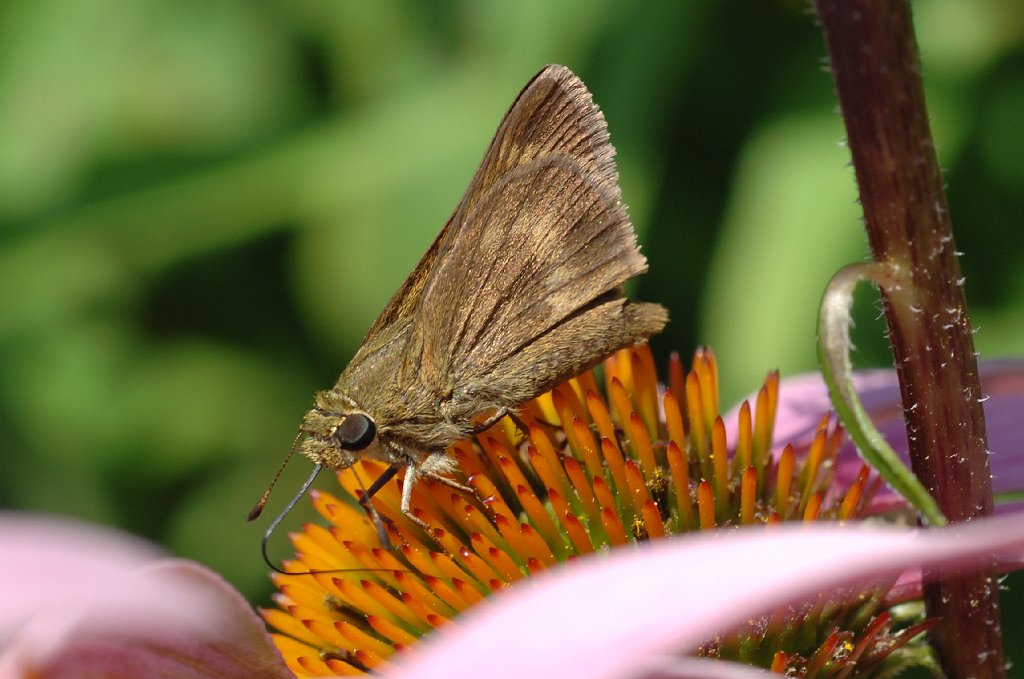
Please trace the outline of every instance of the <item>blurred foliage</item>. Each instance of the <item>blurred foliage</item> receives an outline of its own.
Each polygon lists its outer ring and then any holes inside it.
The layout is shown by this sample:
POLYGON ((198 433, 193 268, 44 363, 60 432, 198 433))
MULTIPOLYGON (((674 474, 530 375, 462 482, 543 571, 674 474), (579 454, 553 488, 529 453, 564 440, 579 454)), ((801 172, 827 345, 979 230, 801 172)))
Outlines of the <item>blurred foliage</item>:
MULTIPOLYGON (((724 399, 738 399, 775 366, 787 374, 814 368, 814 316, 822 288, 834 270, 867 254, 820 33, 803 2, 556 2, 450 2, 301 0, 251 3, 240 0, 6 0, 0 14, 0 504, 72 514, 127 528, 218 569, 254 598, 265 592, 265 568, 258 557, 259 526, 243 521, 285 453, 314 390, 332 385, 365 330, 453 209, 507 106, 533 73, 548 62, 566 63, 585 79, 609 120, 625 194, 652 265, 635 294, 670 306, 674 322, 653 344, 659 356, 709 343, 722 359, 724 399)), ((1024 125, 1024 17, 1017 0, 927 0, 914 6, 935 128, 982 355, 1019 354, 1024 340, 1024 125)), ((874 300, 867 294, 857 335, 863 365, 888 362, 874 300)), ((277 512, 309 467, 298 460, 290 466, 267 512, 277 512)), ((283 533, 272 551, 289 553, 283 533)))

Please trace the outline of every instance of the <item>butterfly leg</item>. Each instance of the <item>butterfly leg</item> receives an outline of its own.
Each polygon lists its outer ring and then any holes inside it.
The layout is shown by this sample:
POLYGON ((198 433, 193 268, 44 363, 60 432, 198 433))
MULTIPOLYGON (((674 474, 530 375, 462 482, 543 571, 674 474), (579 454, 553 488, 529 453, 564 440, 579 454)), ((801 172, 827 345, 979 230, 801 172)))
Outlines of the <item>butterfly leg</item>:
POLYGON ((477 426, 471 433, 474 435, 482 433, 496 424, 505 417, 509 417, 524 436, 528 436, 529 432, 527 426, 524 422, 514 410, 509 408, 502 408, 484 422, 477 426))
POLYGON ((412 490, 416 483, 419 472, 419 465, 416 463, 411 463, 406 466, 406 473, 403 480, 401 502, 400 507, 401 511, 407 518, 420 527, 429 534, 430 526, 424 521, 415 516, 412 512, 411 507, 412 490))
POLYGON ((383 521, 370 500, 373 496, 396 475, 402 465, 392 463, 361 495, 358 501, 371 519, 376 529, 378 538, 382 547, 391 550, 393 547, 387 534, 383 521))
POLYGON ((452 471, 452 461, 443 450, 439 452, 431 453, 424 459, 417 463, 409 463, 406 467, 406 473, 403 481, 401 507, 401 511, 405 516, 425 530, 430 530, 430 525, 413 515, 411 508, 412 489, 420 478, 428 478, 464 493, 476 497, 476 491, 472 487, 462 484, 446 475, 452 471))

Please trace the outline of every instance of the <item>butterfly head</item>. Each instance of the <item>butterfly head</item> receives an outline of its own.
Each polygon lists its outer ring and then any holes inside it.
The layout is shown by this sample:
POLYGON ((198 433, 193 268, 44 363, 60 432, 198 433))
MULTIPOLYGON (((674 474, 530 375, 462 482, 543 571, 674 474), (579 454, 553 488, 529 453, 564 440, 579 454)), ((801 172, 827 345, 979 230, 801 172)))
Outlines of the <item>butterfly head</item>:
POLYGON ((327 403, 325 399, 319 397, 315 406, 305 416, 301 429, 306 436, 301 449, 303 454, 315 462, 335 470, 349 467, 360 457, 375 457, 378 447, 377 427, 373 418, 367 413, 352 407, 339 407, 339 403, 327 403))

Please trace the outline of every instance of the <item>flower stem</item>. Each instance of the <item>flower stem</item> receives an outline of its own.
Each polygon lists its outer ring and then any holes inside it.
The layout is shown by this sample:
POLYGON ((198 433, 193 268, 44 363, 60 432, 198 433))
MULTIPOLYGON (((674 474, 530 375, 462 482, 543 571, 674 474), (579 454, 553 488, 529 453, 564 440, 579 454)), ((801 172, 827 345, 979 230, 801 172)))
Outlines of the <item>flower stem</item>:
MULTIPOLYGON (((972 336, 940 170, 930 132, 909 6, 905 0, 816 0, 853 159, 867 229, 874 259, 888 267, 893 280, 881 288, 890 336, 901 387, 913 469, 938 502, 941 511, 952 523, 992 514, 993 503, 979 378, 972 336)), ((941 619, 930 635, 948 677, 1005 676, 997 587, 989 572, 975 576, 938 579, 925 590, 928 613, 941 619)))

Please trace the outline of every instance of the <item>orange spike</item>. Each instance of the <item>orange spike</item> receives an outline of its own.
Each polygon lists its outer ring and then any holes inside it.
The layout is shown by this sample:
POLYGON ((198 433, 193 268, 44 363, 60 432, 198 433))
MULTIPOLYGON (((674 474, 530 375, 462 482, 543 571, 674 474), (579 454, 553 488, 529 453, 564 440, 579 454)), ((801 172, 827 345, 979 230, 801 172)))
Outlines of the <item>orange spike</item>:
POLYGON ((591 475, 597 475, 602 473, 602 468, 599 455, 592 434, 586 424, 578 418, 575 417, 569 429, 574 432, 574 437, 578 443, 577 449, 585 464, 588 471, 591 475))
POLYGON ((801 472, 801 493, 802 497, 801 512, 806 506, 807 499, 817 487, 818 474, 823 460, 826 439, 827 415, 820 423, 807 455, 807 459, 801 472))
POLYGON ((428 553, 423 549, 411 547, 406 545, 401 548, 402 553, 405 558, 413 567, 418 572, 425 575, 433 575, 439 577, 444 576, 435 563, 428 558, 428 553))
POLYGON ((749 525, 753 523, 757 496, 757 475, 756 470, 752 467, 747 467, 744 471, 742 476, 740 498, 741 498, 740 521, 742 525, 749 525))
POLYGON ((616 511, 615 499, 610 489, 602 477, 593 477, 592 482, 595 495, 602 511, 606 509, 616 511))
MULTIPOLYGON (((332 669, 329 661, 326 662, 320 659, 318 650, 311 649, 312 653, 295 656, 294 662, 288 661, 289 669, 298 677, 311 677, 330 676, 332 669)), ((345 676, 350 675, 350 673, 346 673, 339 676, 345 676)), ((346 663, 339 663, 343 665, 346 663)))
MULTIPOLYGON (((488 508, 494 515, 500 515, 505 517, 507 521, 512 522, 514 518, 514 515, 489 477, 485 475, 480 475, 469 478, 469 485, 477 492, 477 496, 482 499, 484 506, 488 508)), ((481 525, 480 529, 486 531, 481 525)))
POLYGON ((300 657, 316 657, 318 654, 318 650, 310 645, 303 643, 289 636, 272 632, 271 636, 274 644, 280 651, 292 672, 300 676, 303 676, 301 669, 297 670, 294 660, 300 657))
MULTIPOLYGON (((472 574, 470 570, 454 560, 450 555, 461 554, 462 543, 440 528, 435 531, 435 538, 446 552, 432 551, 429 556, 447 580, 460 579, 465 580, 471 578, 472 574)), ((490 575, 485 575, 483 581, 484 583, 490 575)))
MULTIPOLYGON (((533 447, 527 449, 536 451, 538 457, 542 460, 553 477, 554 481, 546 483, 556 488, 560 487, 567 492, 571 487, 569 480, 565 474, 561 464, 560 455, 555 449, 547 433, 539 427, 531 425, 529 436, 533 447)), ((531 455, 531 463, 536 467, 531 455)))
POLYGON ((664 526, 656 503, 652 500, 648 499, 644 504, 642 511, 644 523, 648 536, 653 539, 658 539, 665 536, 664 526))
POLYGON ((816 521, 819 516, 822 498, 821 492, 817 491, 810 496, 806 504, 806 507, 803 514, 803 520, 806 522, 816 521))
POLYGON ((764 384, 767 392, 768 398, 769 415, 768 419, 770 426, 768 433, 768 442, 772 440, 774 426, 777 414, 780 379, 779 371, 776 370, 769 373, 764 384))
POLYGON ((492 571, 497 574, 500 579, 506 582, 510 582, 521 576, 518 569, 506 553, 496 548, 494 543, 484 535, 474 532, 469 535, 469 542, 478 558, 489 566, 492 571), (505 554, 505 559, 495 558, 495 554, 505 554))
MULTIPOLYGON (((561 523, 560 518, 572 511, 565 497, 558 491, 550 487, 546 487, 546 493, 548 502, 556 519, 561 523)), ((564 534, 564 530, 559 532, 564 534)))
POLYGON ((619 355, 620 352, 614 352, 611 356, 607 357, 603 363, 605 382, 604 394, 610 394, 613 381, 617 378, 621 383, 624 379, 621 373, 619 355))
POLYGON ((716 416, 712 426, 711 448, 712 450, 711 457, 714 473, 713 477, 716 505, 723 514, 729 503, 729 482, 728 453, 725 426, 721 416, 716 416))
POLYGON ((489 586, 486 584, 496 578, 501 579, 501 573, 492 567, 489 563, 473 552, 463 542, 458 551, 459 561, 476 579, 485 590, 489 586))
POLYGON ((829 665, 840 639, 840 632, 834 631, 822 642, 807 664, 807 672, 806 676, 813 677, 821 676, 822 671, 829 665))
POLYGON ((578 498, 579 498, 590 521, 595 523, 599 522, 599 508, 596 501, 590 484, 580 464, 577 460, 568 457, 565 461, 565 471, 571 482, 578 498))
POLYGON ((736 464, 742 469, 746 469, 754 464, 752 452, 752 417, 749 402, 745 400, 741 405, 738 418, 738 429, 736 449, 736 464))
POLYGON ((629 417, 628 428, 633 449, 643 468, 645 475, 649 478, 655 476, 657 465, 650 435, 640 416, 633 412, 629 417))
POLYGON ((651 499, 647 489, 644 477, 636 463, 630 459, 625 462, 625 475, 629 498, 634 509, 634 513, 638 516, 642 514, 643 505, 651 499))
MULTIPOLYGON (((304 613, 300 611, 293 611, 292 614, 296 616, 302 616, 301 621, 304 626, 327 643, 322 645, 326 645, 349 649, 353 649, 356 645, 348 636, 335 628, 334 621, 322 619, 305 617, 304 613)), ((383 645, 383 642, 376 642, 383 645)))
POLYGON ((616 438, 616 431, 605 401, 595 391, 589 391, 586 395, 586 400, 588 409, 593 420, 597 427, 598 432, 600 436, 613 440, 616 438))
MULTIPOLYGON (((629 488, 625 473, 625 461, 617 446, 611 441, 607 439, 602 439, 601 444, 603 457, 607 463, 608 469, 614 482, 617 493, 624 498, 628 495, 629 488)), ((614 506, 613 502, 609 503, 601 502, 602 506, 614 506)))
POLYGON ((428 629, 437 626, 430 619, 438 617, 421 601, 408 592, 403 591, 399 594, 404 605, 417 616, 421 623, 426 625, 428 629))
POLYGON ((582 419, 585 423, 590 424, 589 416, 579 394, 573 384, 572 380, 556 388, 556 391, 560 392, 572 413, 576 417, 582 419))
POLYGON ((452 581, 452 585, 457 592, 471 605, 476 604, 483 600, 483 595, 469 583, 455 577, 452 581))
POLYGON ((381 671, 391 666, 391 664, 385 660, 383 656, 378 655, 364 648, 359 648, 352 653, 360 663, 368 668, 372 671, 381 671))
POLYGON ((325 676, 337 676, 341 677, 358 676, 365 676, 364 670, 349 663, 349 661, 327 656, 324 662, 329 671, 326 674, 319 670, 309 676, 314 676, 318 677, 325 676))
POLYGON ((571 450, 578 455, 580 450, 572 427, 572 423, 579 418, 571 407, 566 395, 572 389, 564 389, 560 387, 556 389, 552 392, 552 397, 555 408, 558 415, 560 424, 570 445, 571 450))
POLYGON ((414 613, 393 593, 376 582, 367 580, 361 580, 360 584, 364 591, 386 608, 390 614, 408 624, 415 627, 420 627, 420 622, 414 613))
POLYGON ((531 553, 531 545, 524 540, 517 521, 508 519, 503 516, 499 515, 495 517, 495 523, 504 539, 513 549, 518 560, 521 562, 525 561, 531 553))
POLYGON ((628 391, 622 382, 617 378, 612 379, 610 394, 614 411, 617 417, 617 421, 623 425, 628 422, 630 414, 633 412, 633 405, 629 397, 628 391))
POLYGON ((663 405, 665 414, 667 434, 670 441, 674 441, 681 447, 685 446, 686 442, 684 421, 677 398, 672 392, 667 390, 663 399, 663 405))
POLYGON ((492 541, 502 541, 494 526, 485 514, 473 504, 467 503, 463 503, 462 510, 465 514, 467 519, 466 524, 468 526, 467 530, 472 533, 476 532, 481 534, 492 541))
POLYGON ((719 405, 717 399, 717 369, 713 354, 708 349, 700 348, 694 359, 692 372, 696 374, 700 385, 702 418, 706 425, 710 425, 719 413, 719 405))
POLYGON ((714 529, 716 526, 715 516, 714 497, 711 484, 704 480, 698 485, 697 496, 698 509, 701 529, 706 530, 714 529))
POLYGON ((337 542, 325 527, 314 524, 305 524, 302 532, 288 534, 297 552, 304 558, 316 559, 324 564, 326 568, 347 568, 358 566, 346 551, 337 548, 337 542))
POLYGON ((686 379, 686 400, 690 430, 689 441, 704 474, 710 476, 710 469, 707 469, 708 445, 705 424, 702 414, 702 395, 699 380, 694 372, 690 372, 686 379))
POLYGON ((366 617, 367 623, 379 634, 383 637, 390 640, 394 643, 399 644, 410 645, 418 641, 418 637, 413 635, 386 619, 376 616, 371 615, 366 617))
POLYGON ((480 455, 468 441, 463 440, 457 442, 450 447, 451 454, 459 462, 459 467, 465 475, 467 477, 483 472, 484 469, 480 455))
POLYGON ((631 353, 631 365, 635 383, 634 396, 638 412, 650 436, 656 436, 658 431, 657 382, 657 376, 653 368, 653 359, 647 346, 635 347, 631 353))
POLYGON ((546 565, 554 565, 557 561, 550 548, 532 526, 526 523, 520 523, 520 532, 523 539, 530 549, 527 553, 533 558, 540 560, 546 565))
POLYGON ((565 476, 561 466, 556 467, 559 473, 553 471, 545 458, 532 446, 528 446, 526 453, 531 466, 545 487, 549 489, 559 488, 564 490, 568 486, 568 480, 565 476), (563 486, 563 479, 565 483, 563 486))
POLYGON ((710 389, 710 401, 713 406, 713 411, 715 415, 720 414, 719 385, 719 373, 717 363, 717 359, 712 349, 708 347, 704 347, 704 354, 709 376, 708 381, 710 389))
POLYGON ((790 502, 791 486, 793 478, 793 469, 795 452, 792 444, 787 444, 780 457, 777 470, 776 481, 775 506, 778 513, 784 517, 788 515, 790 502))
POLYGON ((682 451, 675 441, 670 441, 666 454, 672 476, 679 524, 677 528, 681 530, 695 527, 690 494, 688 465, 682 451))
POLYGON ((429 576, 423 578, 425 585, 435 594, 450 607, 456 611, 461 611, 468 607, 468 602, 442 578, 429 576))
POLYGON ((316 510, 331 523, 338 526, 346 526, 346 536, 365 544, 375 543, 376 529, 361 509, 357 509, 352 503, 339 500, 332 494, 314 489, 309 491, 309 496, 316 510))
POLYGON ((870 467, 865 464, 861 468, 855 481, 850 487, 843 500, 838 511, 838 518, 841 520, 848 520, 854 516, 868 479, 870 471, 870 467))
POLYGON ((541 422, 553 422, 555 418, 548 412, 553 413, 553 406, 551 403, 550 393, 545 393, 529 401, 520 408, 520 416, 527 425, 538 424, 541 422))
POLYGON ((335 621, 333 624, 340 634, 351 640, 354 647, 349 649, 356 653, 362 651, 377 655, 382 657, 390 655, 393 651, 391 647, 368 633, 363 631, 355 625, 345 621, 335 621))
POLYGON ((631 393, 635 391, 635 384, 634 377, 632 373, 631 352, 631 348, 628 347, 615 352, 614 356, 616 369, 616 376, 625 387, 627 391, 631 393))
POLYGON ((497 460, 499 468, 513 490, 520 486, 524 486, 528 487, 529 483, 516 462, 508 457, 500 455, 497 460))
MULTIPOLYGON (((592 392, 596 394, 600 391, 592 369, 583 373, 575 378, 579 388, 579 393, 585 396, 592 392)), ((590 421, 588 417, 588 422, 590 421)))
POLYGON ((419 577, 408 573, 401 573, 397 577, 403 592, 412 599, 428 609, 434 614, 449 617, 459 610, 450 606, 432 591, 428 587, 419 577))
POLYGON ((267 624, 295 639, 315 647, 319 647, 322 641, 298 620, 287 611, 274 608, 260 610, 261 616, 267 624))
POLYGON ((536 559, 532 557, 528 559, 526 566, 527 570, 531 576, 535 576, 544 571, 546 568, 543 563, 536 559))
POLYGON ((561 535, 555 526, 550 516, 531 488, 527 486, 519 485, 516 489, 517 496, 531 522, 546 543, 549 551, 555 550, 562 545, 561 535))
POLYGON ((770 397, 765 385, 757 393, 754 417, 753 446, 753 464, 761 470, 766 467, 771 447, 771 440, 773 425, 773 417, 769 403, 770 397))
POLYGON ((611 509, 606 507, 602 511, 601 516, 603 525, 612 545, 623 545, 627 543, 626 535, 623 527, 618 515, 611 509))
MULTIPOLYGON (((669 368, 669 377, 668 390, 673 396, 679 408, 680 413, 685 415, 687 411, 685 397, 685 372, 680 358, 677 352, 670 353, 669 368)), ((684 431, 686 426, 684 420, 684 431)), ((681 446, 683 442, 679 442, 681 446)))
MULTIPOLYGON (((492 469, 501 469, 498 460, 499 456, 509 457, 513 454, 498 442, 495 438, 485 435, 476 437, 489 462, 492 469)), ((494 481, 502 484, 504 488, 511 490, 511 486, 505 485, 509 482, 504 478, 503 474, 493 474, 494 481)))
POLYGON ((562 524, 565 528, 568 535, 577 552, 581 554, 586 554, 594 551, 594 547, 592 541, 587 532, 576 515, 570 512, 567 512, 563 515, 562 524))

